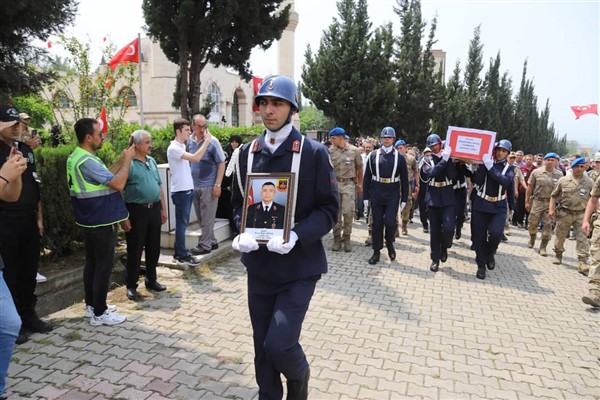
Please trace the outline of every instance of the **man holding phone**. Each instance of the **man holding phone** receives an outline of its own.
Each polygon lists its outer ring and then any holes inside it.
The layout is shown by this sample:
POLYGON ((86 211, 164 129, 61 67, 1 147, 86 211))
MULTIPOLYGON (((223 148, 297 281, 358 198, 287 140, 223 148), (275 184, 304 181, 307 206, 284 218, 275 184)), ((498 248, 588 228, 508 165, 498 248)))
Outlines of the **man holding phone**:
POLYGON ((0 166, 6 162, 12 152, 18 151, 27 161, 27 168, 22 177, 22 189, 19 198, 16 202, 10 202, 0 201, 0 252, 5 264, 4 276, 12 295, 18 312, 23 322, 17 343, 25 343, 30 332, 47 333, 53 329, 52 325, 40 319, 35 310, 37 299, 35 292, 43 228, 42 207, 40 195, 40 183, 35 166, 35 160, 32 149, 19 141, 21 135, 20 118, 18 111, 13 107, 5 105, 0 105, 0 166))

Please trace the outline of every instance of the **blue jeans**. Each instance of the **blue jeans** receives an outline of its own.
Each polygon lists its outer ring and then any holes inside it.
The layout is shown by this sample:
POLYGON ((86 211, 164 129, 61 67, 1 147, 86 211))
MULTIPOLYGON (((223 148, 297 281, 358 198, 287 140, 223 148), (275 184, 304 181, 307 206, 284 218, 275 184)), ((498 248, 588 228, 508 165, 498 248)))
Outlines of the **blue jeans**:
POLYGON ((171 198, 175 206, 175 214, 176 218, 175 231, 175 245, 174 256, 179 257, 185 257, 189 255, 185 245, 185 235, 186 229, 189 223, 190 212, 194 195, 193 189, 188 191, 183 191, 171 193, 171 198))
POLYGON ((10 292, 4 280, 3 270, 0 270, 0 396, 4 391, 7 373, 10 361, 15 344, 16 339, 18 336, 21 325, 21 320, 18 314, 10 292))

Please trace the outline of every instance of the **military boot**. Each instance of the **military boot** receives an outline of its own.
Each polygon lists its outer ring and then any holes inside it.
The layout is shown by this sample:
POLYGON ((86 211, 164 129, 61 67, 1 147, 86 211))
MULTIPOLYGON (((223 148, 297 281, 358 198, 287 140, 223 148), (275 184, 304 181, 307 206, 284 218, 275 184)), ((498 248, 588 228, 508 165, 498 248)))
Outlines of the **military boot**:
POLYGON ((562 253, 556 253, 554 260, 551 262, 556 265, 560 265, 562 262, 562 253))
POLYGON ((578 272, 583 275, 586 276, 588 276, 589 272, 589 266, 586 261, 580 260, 578 264, 578 272))
POLYGON ((585 296, 582 297, 582 301, 586 304, 590 305, 593 307, 600 307, 600 289, 589 289, 589 294, 585 296))
POLYGON ((380 251, 378 250, 374 250, 374 252, 372 256, 368 261, 369 264, 373 265, 379 262, 380 258, 380 251))
POLYGON ((297 380, 287 380, 287 395, 286 400, 306 400, 308 397, 308 384, 310 377, 310 369, 308 366, 304 373, 302 378, 297 380))
POLYGON ((343 240, 344 244, 344 248, 345 252, 351 252, 352 250, 352 246, 351 241, 349 236, 344 236, 343 240))
POLYGON ((546 248, 549 241, 547 240, 542 239, 541 243, 540 244, 539 254, 544 257, 548 255, 547 254, 546 248))
POLYGON ((482 266, 478 266, 478 269, 476 273, 476 278, 483 280, 486 276, 486 266, 484 265, 482 266))
POLYGON ((339 237, 334 237, 334 240, 332 248, 333 251, 340 251, 341 249, 341 238, 339 237))
POLYGON ((401 229, 402 235, 408 235, 407 228, 407 221, 403 221, 402 224, 402 231, 401 229))
POLYGON ((536 236, 536 234, 530 234, 530 238, 528 244, 528 248, 533 248, 535 244, 536 236))

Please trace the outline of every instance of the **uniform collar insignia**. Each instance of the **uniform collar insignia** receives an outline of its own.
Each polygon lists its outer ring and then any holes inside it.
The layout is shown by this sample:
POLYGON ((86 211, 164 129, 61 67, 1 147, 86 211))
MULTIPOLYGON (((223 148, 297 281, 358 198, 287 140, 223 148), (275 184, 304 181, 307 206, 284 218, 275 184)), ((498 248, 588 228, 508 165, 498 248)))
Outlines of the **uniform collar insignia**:
POLYGON ((259 142, 257 139, 254 143, 252 150, 253 153, 256 153, 259 149, 259 142))
POLYGON ((300 151, 300 145, 301 143, 299 139, 295 139, 292 144, 291 150, 295 153, 299 153, 300 151))

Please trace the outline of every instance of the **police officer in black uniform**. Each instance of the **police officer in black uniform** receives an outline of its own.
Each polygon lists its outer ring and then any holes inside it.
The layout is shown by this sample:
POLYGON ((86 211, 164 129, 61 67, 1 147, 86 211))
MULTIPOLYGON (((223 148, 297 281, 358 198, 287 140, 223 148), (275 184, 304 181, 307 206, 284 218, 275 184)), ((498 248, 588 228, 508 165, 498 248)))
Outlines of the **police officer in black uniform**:
POLYGON ((427 147, 431 148, 433 166, 423 165, 422 172, 429 185, 427 197, 428 214, 430 222, 430 255, 432 262, 429 269, 433 272, 438 272, 440 262, 446 262, 448 255, 447 250, 451 247, 454 234, 456 215, 455 211, 456 205, 453 182, 457 175, 454 163, 449 160, 452 149, 447 145, 442 151, 442 141, 438 134, 432 133, 427 138, 427 147))
POLYGON ((273 201, 275 193, 275 184, 269 181, 264 183, 261 190, 262 198, 262 202, 248 206, 247 210, 246 225, 247 228, 283 229, 285 213, 285 206, 274 202, 273 201))
POLYGON ((17 340, 18 344, 25 342, 29 332, 47 333, 54 329, 52 325, 40 319, 35 310, 37 299, 35 292, 37 283, 36 278, 39 264, 41 236, 43 232, 40 191, 40 180, 36 171, 34 154, 30 147, 19 141, 21 133, 19 124, 20 120, 18 111, 12 107, 6 106, 0 106, 0 166, 4 164, 8 159, 13 147, 17 149, 27 161, 27 169, 22 175, 22 189, 19 198, 16 202, 10 202, 0 201, 0 254, 5 262, 4 278, 11 292, 17 310, 22 320, 22 327, 17 340))
POLYGON ((391 127, 384 127, 380 135, 381 141, 381 148, 372 152, 366 160, 367 164, 363 180, 363 195, 364 201, 370 204, 373 223, 372 237, 373 237, 372 247, 374 251, 372 257, 368 260, 369 264, 376 264, 380 258, 380 251, 383 247, 384 231, 385 226, 385 240, 389 258, 393 261, 397 256, 394 248, 395 234, 397 227, 397 217, 398 209, 402 210, 406 206, 408 197, 408 172, 405 158, 394 148, 395 130, 391 127))
POLYGON ((246 182, 246 173, 294 173, 296 178, 290 187, 294 208, 290 211, 292 228, 289 241, 284 243, 281 237, 271 238, 266 246, 259 246, 254 237, 247 232, 242 233, 234 238, 232 247, 242 253, 241 260, 247 269, 249 310, 253 331, 256 379, 259 387, 259 399, 281 399, 283 395, 281 373, 287 378, 287 399, 307 399, 310 369, 299 340, 302 324, 318 280, 327 270, 327 262, 321 238, 329 232, 337 222, 339 208, 337 184, 327 149, 321 144, 304 136, 292 126, 291 119, 293 114, 298 111, 296 96, 296 84, 286 76, 273 76, 264 80, 255 99, 267 131, 241 149, 236 179, 233 179, 232 202, 235 220, 240 227, 243 204, 248 188, 240 187, 237 182, 246 182))
POLYGON ((507 157, 512 149, 512 145, 510 141, 504 139, 496 143, 493 154, 493 159, 489 154, 483 155, 483 166, 479 166, 472 176, 474 187, 471 194, 471 235, 476 254, 477 272, 475 276, 479 279, 485 279, 486 269, 493 270, 496 264, 494 256, 502 238, 507 212, 507 201, 509 209, 514 211, 514 170, 507 161, 507 157))

